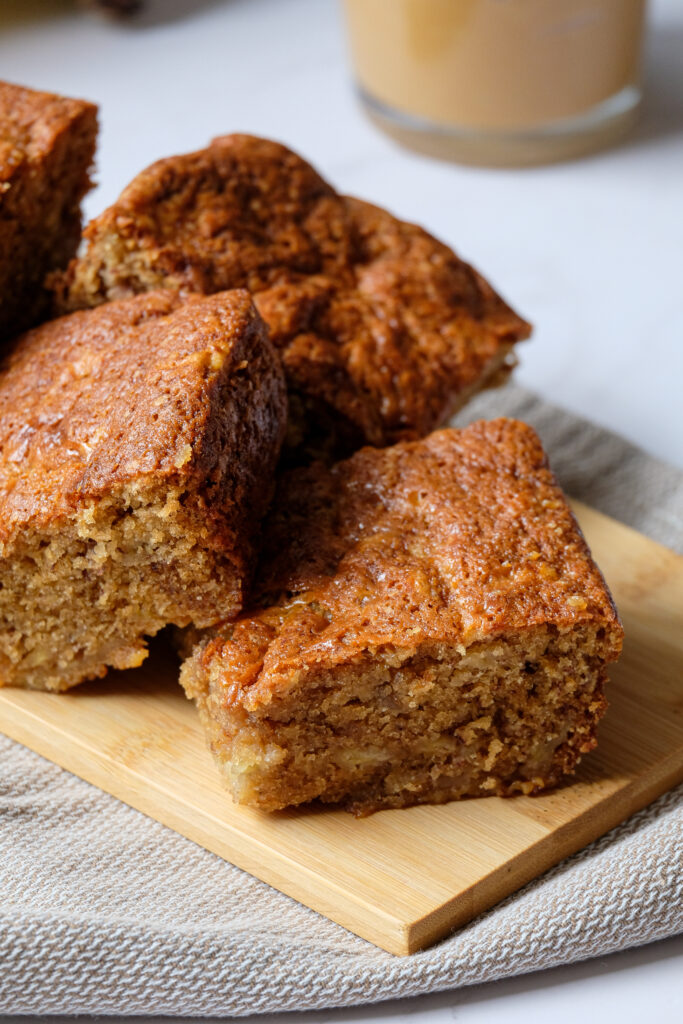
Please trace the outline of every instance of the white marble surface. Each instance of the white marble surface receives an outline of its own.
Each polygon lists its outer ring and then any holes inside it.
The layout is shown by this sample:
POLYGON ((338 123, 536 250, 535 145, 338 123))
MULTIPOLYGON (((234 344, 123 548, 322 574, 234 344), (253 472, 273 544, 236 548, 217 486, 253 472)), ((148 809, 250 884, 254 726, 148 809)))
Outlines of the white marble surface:
MULTIPOLYGON (((555 401, 613 428, 656 455, 683 466, 683 5, 682 0, 654 0, 648 49, 647 95, 642 124, 622 147, 575 163, 522 171, 473 170, 432 161, 398 150, 364 121, 351 93, 340 14, 333 0, 148 0, 146 14, 129 25, 111 25, 78 12, 65 0, 0 0, 0 75, 8 80, 95 99, 103 109, 97 190, 87 200, 88 215, 100 211, 138 170, 156 158, 203 145, 210 136, 237 129, 278 138, 304 153, 341 189, 366 197, 428 227, 478 266, 536 326, 533 340, 522 348, 519 379, 555 401)), ((551 1018, 554 1023, 581 1021, 683 1021, 683 940, 673 940, 594 962, 454 993, 380 1007, 281 1017, 282 1022, 363 1021, 515 1021, 551 1018)))

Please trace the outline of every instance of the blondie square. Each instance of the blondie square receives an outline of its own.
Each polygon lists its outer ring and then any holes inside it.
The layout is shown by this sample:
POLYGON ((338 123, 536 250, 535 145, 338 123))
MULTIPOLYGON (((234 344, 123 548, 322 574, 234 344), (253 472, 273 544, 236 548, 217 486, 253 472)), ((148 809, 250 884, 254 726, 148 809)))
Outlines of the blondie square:
POLYGON ((118 201, 85 228, 86 248, 57 283, 57 304, 62 311, 93 306, 107 300, 161 287, 207 293, 240 286, 251 290, 284 362, 290 396, 288 452, 347 455, 363 444, 383 445, 422 436, 442 423, 477 390, 505 378, 514 361, 512 348, 531 331, 478 273, 423 230, 362 201, 341 196, 303 159, 277 143, 244 135, 233 135, 215 139, 205 150, 160 161, 142 172, 124 191, 118 201))
POLYGON ((532 793, 559 782, 596 743, 596 726, 606 707, 603 691, 607 665, 619 655, 623 633, 612 600, 531 427, 504 418, 435 433, 423 441, 365 450, 329 469, 318 463, 282 478, 265 534, 266 542, 252 610, 201 641, 183 667, 180 681, 198 707, 214 753, 235 801, 270 811, 314 800, 344 805, 357 813, 490 794, 532 793))
POLYGON ((247 291, 237 291, 181 300, 165 290, 69 315, 22 335, 0 374, 0 684, 59 690, 105 673, 106 667, 135 667, 146 657, 145 639, 168 624, 205 626, 238 612, 253 560, 255 535, 271 495, 273 474, 286 422, 286 392, 280 363, 247 291))
POLYGON ((93 104, 0 82, 0 344, 38 321, 47 308, 47 294, 43 287, 45 275, 50 271, 64 268, 75 253, 81 233, 81 200, 91 186, 90 171, 94 156, 97 130, 97 108, 93 104))

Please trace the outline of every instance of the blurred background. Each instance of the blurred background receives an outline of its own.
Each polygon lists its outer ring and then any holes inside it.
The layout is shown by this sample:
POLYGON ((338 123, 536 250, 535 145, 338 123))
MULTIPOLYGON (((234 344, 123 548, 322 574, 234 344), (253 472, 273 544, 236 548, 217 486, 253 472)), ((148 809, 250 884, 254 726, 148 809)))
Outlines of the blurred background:
MULTIPOLYGON (((106 207, 137 172, 157 158, 201 147, 214 135, 241 130, 282 140, 311 161, 338 189, 383 205, 404 219, 419 222, 479 268, 536 327, 532 341, 521 347, 517 380, 550 399, 619 432, 655 454, 683 466, 683 288, 683 3, 679 0, 651 0, 644 51, 644 102, 637 122, 618 144, 575 160, 520 168, 476 167, 436 159, 399 146, 367 118, 356 91, 343 3, 329 0, 148 0, 129 18, 102 17, 89 5, 63 0, 2 0, 0 7, 0 76, 8 81, 91 99, 101 105, 101 126, 96 189, 85 201, 88 217, 106 207)), ((617 0, 626 6, 639 0, 617 0)))

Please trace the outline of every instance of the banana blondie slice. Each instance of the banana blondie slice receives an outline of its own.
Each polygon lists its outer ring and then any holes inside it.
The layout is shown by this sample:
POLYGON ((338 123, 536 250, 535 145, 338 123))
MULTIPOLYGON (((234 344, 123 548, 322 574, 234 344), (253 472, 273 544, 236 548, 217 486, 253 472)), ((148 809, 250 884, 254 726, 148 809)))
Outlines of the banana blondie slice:
POLYGON ((86 226, 84 251, 57 283, 57 303, 63 312, 161 287, 208 293, 243 286, 252 292, 284 362, 290 396, 288 452, 348 455, 363 444, 383 445, 420 437, 441 424, 478 389, 505 378, 513 364, 512 346, 530 333, 530 327, 511 310, 478 273, 423 230, 362 201, 341 196, 303 159, 277 143, 244 135, 216 138, 205 150, 160 161, 139 174, 111 207, 86 226))
POLYGON ((258 602, 235 622, 200 641, 182 668, 181 683, 198 707, 214 753, 235 801, 270 811, 315 800, 343 805, 357 813, 490 794, 530 793, 558 783, 596 743, 596 725, 607 707, 603 693, 607 666, 621 650, 622 630, 613 602, 531 427, 503 419, 435 433, 426 439, 379 450, 367 448, 329 469, 319 464, 293 471, 281 482, 265 532, 266 548, 258 577, 258 602))
POLYGON ((76 251, 81 231, 80 201, 91 187, 90 172, 95 150, 97 129, 97 107, 91 103, 36 91, 0 81, 0 344, 38 321, 48 306, 43 282, 47 272, 64 268, 76 251))
POLYGON ((255 532, 266 509, 286 419, 286 391, 280 363, 247 291, 181 299, 165 290, 63 317, 24 334, 0 372, 0 684, 59 691, 105 673, 107 666, 126 668, 140 664, 146 655, 146 639, 168 624, 207 626, 241 609, 245 582, 253 562, 255 532))

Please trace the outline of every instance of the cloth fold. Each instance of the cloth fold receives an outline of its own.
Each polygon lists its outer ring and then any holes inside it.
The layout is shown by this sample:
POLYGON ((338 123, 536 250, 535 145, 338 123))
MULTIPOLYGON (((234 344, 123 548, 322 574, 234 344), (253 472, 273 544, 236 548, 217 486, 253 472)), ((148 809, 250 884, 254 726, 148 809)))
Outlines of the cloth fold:
MULTIPOLYGON (((361 1004, 459 987, 576 961, 671 936, 683 930, 683 785, 434 947, 404 959, 389 955, 5 737, 0 736, 0 1013, 220 1016, 361 1004)), ((513 386, 478 397, 457 422, 501 414, 522 418, 538 429, 560 481, 569 493, 679 551, 683 550, 683 473, 640 452, 623 440, 513 386)))

